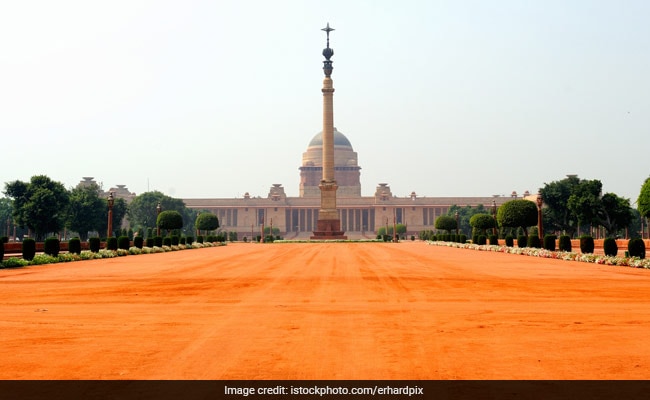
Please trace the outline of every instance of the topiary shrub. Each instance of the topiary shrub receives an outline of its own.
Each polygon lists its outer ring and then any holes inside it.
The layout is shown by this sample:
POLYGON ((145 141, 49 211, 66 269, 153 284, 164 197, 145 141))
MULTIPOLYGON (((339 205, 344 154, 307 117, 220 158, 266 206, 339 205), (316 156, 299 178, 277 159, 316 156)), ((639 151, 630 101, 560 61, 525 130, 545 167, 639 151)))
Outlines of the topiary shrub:
POLYGON ((57 237, 50 237, 45 239, 44 246, 44 253, 53 257, 58 257, 58 255, 60 251, 60 243, 57 237))
POLYGON ((154 239, 154 246, 158 247, 162 247, 163 243, 163 238, 160 236, 155 236, 154 239))
MULTIPOLYGON (((197 242, 199 243, 203 243, 204 241, 204 239, 202 235, 198 235, 197 238, 197 242)), ((260 239, 257 239, 258 243, 260 239)))
POLYGON ((171 237, 164 237, 163 240, 163 245, 166 246, 170 246, 172 245, 172 241, 171 237))
POLYGON ((618 247, 614 238, 610 237, 604 239, 603 246, 604 254, 607 256, 616 256, 618 251, 618 247))
POLYGON ((487 240, 486 236, 484 235, 478 235, 478 239, 477 244, 480 245, 485 245, 487 240))
POLYGON ((538 236, 536 235, 530 235, 528 238, 527 242, 527 246, 531 248, 541 248, 541 242, 538 236))
POLYGON ((182 237, 179 239, 179 243, 182 245, 185 245, 186 243, 186 237, 182 237))
POLYGON ((567 235, 561 235, 559 238, 559 250, 562 251, 567 252, 571 252, 572 250, 571 238, 567 235))
POLYGON ((148 237, 146 240, 146 247, 153 248, 155 244, 154 238, 152 237, 148 237))
POLYGON ((81 252, 81 242, 79 238, 73 238, 69 240, 68 245, 68 252, 72 254, 80 254, 81 252))
POLYGON ((117 245, 119 249, 121 249, 128 250, 130 247, 130 240, 128 236, 121 236, 117 238, 117 245))
POLYGON ((631 257, 637 257, 641 259, 645 259, 645 244, 643 240, 639 238, 635 238, 628 241, 628 252, 631 257))
POLYGON ((489 243, 491 245, 498 245, 498 239, 497 235, 491 234, 493 235, 489 235, 489 239, 488 237, 489 243))
POLYGON ((460 243, 466 243, 467 241, 467 236, 465 234, 461 234, 460 237, 460 243))
POLYGON ((22 243, 22 258, 27 261, 32 261, 36 253, 36 243, 34 239, 29 238, 25 238, 22 243))
POLYGON ((507 235, 505 238, 505 245, 509 247, 514 247, 514 239, 512 235, 507 235))
POLYGON ((523 248, 527 246, 527 240, 526 236, 523 235, 519 235, 517 238, 517 245, 518 247, 523 248))
POLYGON ((99 252, 100 248, 100 242, 101 244, 100 238, 96 237, 91 237, 93 238, 89 238, 89 247, 91 251, 91 252, 95 253, 99 252))
POLYGON ((0 240, 0 268, 2 265, 2 261, 4 257, 4 241, 0 240))
POLYGON ((106 249, 116 251, 118 248, 118 242, 116 237, 108 237, 106 241, 106 249))
POLYGON ((142 250, 144 241, 143 237, 139 236, 137 236, 133 238, 134 246, 142 250))
POLYGON ((592 236, 588 235, 584 235, 580 237, 580 249, 582 253, 593 253, 594 249, 594 240, 592 236))
POLYGON ((171 241, 172 245, 176 245, 177 246, 179 244, 180 240, 179 236, 175 235, 171 236, 171 241))
POLYGON ((549 234, 544 236, 544 239, 543 248, 550 251, 555 251, 556 247, 556 236, 554 235, 549 234))
POLYGON ((194 240, 193 236, 187 236, 186 239, 186 243, 191 245, 194 241, 194 240))

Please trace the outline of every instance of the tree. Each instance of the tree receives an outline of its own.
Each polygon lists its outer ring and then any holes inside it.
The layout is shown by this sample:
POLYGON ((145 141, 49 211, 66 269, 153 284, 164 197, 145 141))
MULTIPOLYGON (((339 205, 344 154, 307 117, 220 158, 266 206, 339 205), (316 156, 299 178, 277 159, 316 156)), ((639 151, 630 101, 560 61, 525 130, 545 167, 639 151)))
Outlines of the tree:
POLYGON ((172 210, 167 210, 160 213, 157 218, 157 225, 160 229, 164 229, 168 231, 168 234, 172 230, 177 229, 181 229, 183 225, 183 220, 182 215, 178 211, 172 210))
POLYGON ((601 192, 602 194, 602 183, 598 180, 582 180, 574 189, 567 202, 566 206, 569 210, 577 219, 579 224, 588 224, 592 225, 598 222, 597 217, 602 211, 601 192))
POLYGON ((63 227, 69 202, 69 193, 65 188, 62 183, 53 181, 45 175, 38 175, 32 177, 29 183, 18 181, 10 182, 5 185, 5 194, 14 200, 14 217, 19 226, 27 227, 33 231, 37 239, 43 239, 47 233, 57 232, 63 227))
POLYGON ((629 225, 632 221, 633 215, 631 211, 630 203, 629 199, 622 198, 612 193, 607 193, 600 198, 602 206, 597 218, 599 225, 603 226, 607 232, 607 236, 614 237, 618 231, 629 225))
POLYGON ((450 233, 457 228, 456 218, 449 216, 441 216, 436 219, 434 227, 435 226, 436 229, 448 231, 446 232, 450 233))
POLYGON ((455 219, 455 213, 458 212, 459 216, 458 218, 459 230, 463 233, 467 235, 471 235, 472 228, 470 224, 470 220, 472 216, 479 213, 484 214, 489 213, 482 203, 477 206, 475 208, 468 205, 464 207, 461 207, 457 205, 452 205, 449 209, 447 215, 455 219))
POLYGON ((641 190, 637 200, 637 206, 638 210, 642 217, 646 218, 650 218, 650 177, 645 180, 645 181, 641 188, 641 190))
POLYGON ((198 229, 200 234, 200 230, 207 231, 214 230, 219 228, 220 224, 219 223, 218 217, 214 214, 210 212, 205 212, 198 215, 195 223, 196 229, 198 229))
POLYGON ((173 210, 177 211, 183 215, 185 214, 185 205, 181 199, 174 199, 158 191, 144 193, 135 197, 129 205, 126 214, 131 226, 146 228, 156 226, 157 220, 157 205, 160 204, 163 210, 173 210))
POLYGON ((528 227, 533 226, 537 224, 537 218, 538 214, 537 209, 537 205, 532 201, 520 199, 515 199, 504 203, 499 208, 497 212, 497 221, 500 226, 514 228, 521 227, 523 230, 526 237, 528 236, 528 227))
MULTIPOLYGON (((377 232, 377 235, 383 236, 384 235, 393 235, 393 226, 389 224, 388 228, 388 232, 386 232, 386 227, 380 227, 377 232)), ((399 236, 400 235, 406 233, 406 226, 400 223, 395 225, 395 228, 399 236)))
POLYGON ((474 214, 470 220, 470 225, 480 233, 485 234, 487 229, 495 228, 495 222, 493 216, 486 214, 474 214))
POLYGON ((99 197, 100 187, 94 183, 92 185, 86 186, 79 186, 70 190, 70 202, 67 214, 66 222, 66 226, 71 230, 78 233, 81 240, 83 241, 87 240, 89 231, 99 231, 103 225, 107 225, 104 221, 106 214, 105 210, 107 202, 99 197))
POLYGON ((575 189, 580 183, 580 179, 573 174, 562 180, 551 182, 540 189, 544 206, 544 214, 545 221, 551 222, 549 227, 553 230, 558 230, 567 232, 571 237, 576 232, 578 225, 578 221, 575 215, 571 212, 567 206, 570 196, 574 193, 575 189))

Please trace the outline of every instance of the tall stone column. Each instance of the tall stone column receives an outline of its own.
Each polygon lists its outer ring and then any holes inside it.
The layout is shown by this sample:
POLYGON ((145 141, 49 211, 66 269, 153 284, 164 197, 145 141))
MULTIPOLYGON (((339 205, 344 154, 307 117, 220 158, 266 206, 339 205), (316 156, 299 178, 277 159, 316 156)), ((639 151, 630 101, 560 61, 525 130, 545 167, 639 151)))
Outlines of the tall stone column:
POLYGON ((313 233, 312 239, 346 239, 341 230, 336 203, 336 193, 338 186, 335 179, 334 164, 334 144, 333 133, 334 129, 333 118, 333 96, 334 90, 331 75, 333 69, 331 58, 334 54, 333 50, 329 46, 329 33, 334 30, 327 25, 323 30, 327 33, 327 46, 322 53, 325 58, 323 69, 325 74, 322 91, 323 95, 323 169, 323 176, 319 186, 321 193, 321 205, 316 229, 313 233))

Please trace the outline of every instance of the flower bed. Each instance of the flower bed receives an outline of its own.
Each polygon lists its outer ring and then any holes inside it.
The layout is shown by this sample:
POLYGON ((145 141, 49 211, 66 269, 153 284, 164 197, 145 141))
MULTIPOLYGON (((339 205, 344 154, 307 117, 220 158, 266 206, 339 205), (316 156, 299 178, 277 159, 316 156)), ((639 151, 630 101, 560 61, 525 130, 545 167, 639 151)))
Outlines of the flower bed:
POLYGON ((650 269, 650 259, 640 259, 636 257, 607 256, 592 254, 585 254, 574 252, 551 251, 543 249, 533 248, 510 247, 502 245, 480 245, 469 243, 461 243, 437 241, 428 241, 427 243, 431 245, 442 246, 473 250, 498 252, 546 258, 559 259, 569 261, 575 261, 618 266, 625 266, 650 269))

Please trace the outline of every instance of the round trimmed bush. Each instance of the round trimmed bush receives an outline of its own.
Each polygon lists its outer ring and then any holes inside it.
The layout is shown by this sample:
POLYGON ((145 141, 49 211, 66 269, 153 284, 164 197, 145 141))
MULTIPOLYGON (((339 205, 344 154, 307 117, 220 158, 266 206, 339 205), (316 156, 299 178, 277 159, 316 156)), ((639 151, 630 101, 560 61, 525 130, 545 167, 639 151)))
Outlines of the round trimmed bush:
POLYGON ((528 238, 527 242, 527 246, 531 248, 541 248, 541 242, 538 236, 536 235, 530 235, 528 238))
POLYGON ((128 250, 130 247, 130 240, 128 236, 121 236, 117 238, 117 245, 119 249, 128 250))
POLYGON ((581 252, 585 254, 594 252, 594 240, 592 236, 588 235, 582 235, 580 239, 580 248, 581 252))
POLYGON ((171 241, 172 245, 178 245, 180 241, 180 240, 179 236, 175 235, 174 235, 172 236, 171 237, 171 241))
POLYGON ((27 261, 32 261, 36 253, 36 243, 34 239, 30 238, 25 238, 22 243, 22 258, 27 261))
POLYGON ((93 237, 89 238, 89 247, 91 251, 91 252, 95 253, 99 252, 100 248, 100 242, 101 244, 100 238, 96 237, 93 237))
POLYGON ((523 248, 527 246, 527 240, 526 236, 523 235, 519 235, 517 238, 517 245, 518 247, 523 248))
POLYGON ((163 240, 163 245, 166 246, 170 246, 172 245, 172 241, 171 237, 164 237, 163 240))
POLYGON ((478 240, 477 244, 480 245, 485 245, 487 240, 487 239, 485 235, 478 235, 478 240))
POLYGON ((68 245, 68 249, 69 253, 74 254, 80 254, 81 252, 81 242, 79 238, 73 238, 69 240, 68 245))
POLYGON ((186 237, 181 237, 179 240, 180 244, 185 245, 186 243, 186 237))
POLYGON ((544 244, 543 242, 544 249, 551 251, 555 251, 556 247, 556 236, 554 235, 549 234, 544 236, 544 244))
POLYGON ((616 256, 618 252, 618 247, 615 239, 611 237, 609 237, 604 239, 603 246, 604 254, 607 256, 616 256))
POLYGON ((488 237, 489 243, 491 245, 498 245, 498 239, 497 235, 491 234, 493 235, 489 235, 489 239, 488 237))
POLYGON ((505 242, 506 246, 511 247, 515 246, 514 245, 514 239, 512 235, 507 235, 505 238, 505 242))
POLYGON ((116 237, 112 236, 112 237, 107 238, 106 243, 106 249, 116 251, 118 248, 118 242, 116 237))
MULTIPOLYGON (((202 235, 198 235, 197 238, 197 242, 199 243, 203 243, 204 241, 204 237, 202 235)), ((258 241, 259 243, 259 238, 258 241)))
POLYGON ((143 248, 144 240, 142 236, 137 236, 133 238, 134 246, 140 249, 142 249, 143 248))
POLYGON ((158 247, 162 247, 163 243, 163 238, 160 236, 155 236, 154 239, 154 246, 158 247))
POLYGON ((44 253, 53 257, 58 257, 58 255, 60 251, 60 243, 57 237, 50 237, 45 240, 44 245, 44 253))
POLYGON ((643 240, 639 238, 635 238, 628 241, 628 252, 631 257, 637 257, 641 259, 645 259, 645 244, 643 240))
POLYGON ((193 236, 187 236, 186 239, 186 243, 191 245, 194 241, 194 240, 193 236))
POLYGON ((561 235, 559 239, 559 249, 560 251, 571 252, 572 250, 571 240, 570 236, 566 235, 561 235))
POLYGON ((146 242, 146 247, 153 248, 155 244, 154 238, 152 237, 147 237, 146 242))

